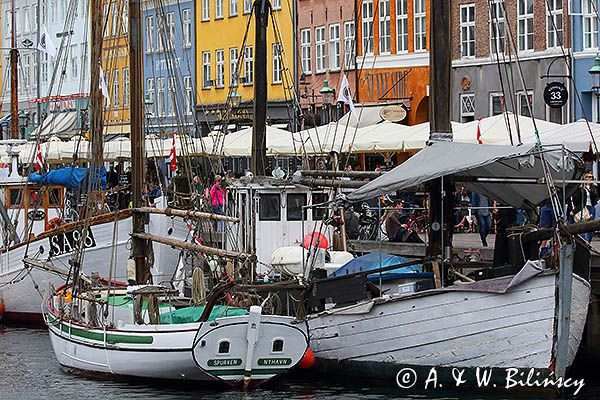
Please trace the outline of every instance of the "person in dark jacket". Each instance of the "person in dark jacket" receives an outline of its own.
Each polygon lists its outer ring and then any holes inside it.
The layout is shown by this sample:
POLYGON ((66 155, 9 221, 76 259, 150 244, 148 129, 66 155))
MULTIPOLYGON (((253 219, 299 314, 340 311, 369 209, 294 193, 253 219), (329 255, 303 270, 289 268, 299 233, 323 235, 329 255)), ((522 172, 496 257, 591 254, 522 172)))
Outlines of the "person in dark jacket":
MULTIPOLYGON (((598 189, 595 183, 589 182, 591 183, 583 183, 578 190, 577 189, 571 198, 571 205, 570 218, 572 222, 575 222, 576 217, 579 213, 578 222, 586 222, 595 218, 595 206, 598 202, 599 198, 598 189), (582 210, 587 210, 589 214, 586 218, 582 210)), ((586 172, 584 175, 584 180, 589 181, 593 181, 595 176, 590 172, 586 172)), ((592 232, 587 232, 582 235, 586 241, 591 242, 592 238, 592 232)))
POLYGON ((487 238, 488 234, 492 231, 492 223, 491 212, 492 204, 487 197, 474 192, 473 191, 472 196, 471 204, 474 209, 474 213, 476 217, 480 236, 483 247, 488 247, 487 238))

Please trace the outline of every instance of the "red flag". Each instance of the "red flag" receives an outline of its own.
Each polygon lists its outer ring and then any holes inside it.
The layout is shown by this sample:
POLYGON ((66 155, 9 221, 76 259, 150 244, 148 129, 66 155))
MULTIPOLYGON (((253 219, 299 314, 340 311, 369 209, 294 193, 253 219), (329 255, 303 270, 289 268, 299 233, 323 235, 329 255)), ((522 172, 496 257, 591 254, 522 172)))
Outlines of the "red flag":
POLYGON ((40 171, 43 167, 43 159, 42 155, 41 146, 39 142, 37 145, 36 163, 35 168, 36 171, 40 171))
POLYGON ((477 131, 477 143, 479 144, 483 144, 482 138, 481 135, 480 125, 480 121, 478 122, 477 131))
POLYGON ((175 135, 173 135, 172 143, 172 147, 170 151, 169 158, 170 169, 172 173, 173 172, 177 170, 177 161, 176 154, 175 139, 175 135))

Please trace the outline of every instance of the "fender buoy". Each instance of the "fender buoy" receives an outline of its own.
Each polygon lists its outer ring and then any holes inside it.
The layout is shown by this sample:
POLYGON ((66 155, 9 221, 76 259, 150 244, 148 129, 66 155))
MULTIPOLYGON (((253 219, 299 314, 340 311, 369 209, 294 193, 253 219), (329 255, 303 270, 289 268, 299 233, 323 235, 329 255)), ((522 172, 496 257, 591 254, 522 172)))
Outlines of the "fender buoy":
POLYGON ((65 221, 58 217, 56 217, 51 219, 46 223, 45 228, 46 232, 47 231, 55 229, 64 224, 65 224, 65 221))
POLYGON ((308 250, 312 247, 322 248, 323 249, 327 249, 329 245, 328 241, 326 236, 319 232, 314 231, 306 235, 303 239, 303 247, 308 250))
POLYGON ((309 348, 308 348, 299 363, 299 366, 304 369, 308 369, 312 368, 315 362, 315 356, 311 349, 309 348))

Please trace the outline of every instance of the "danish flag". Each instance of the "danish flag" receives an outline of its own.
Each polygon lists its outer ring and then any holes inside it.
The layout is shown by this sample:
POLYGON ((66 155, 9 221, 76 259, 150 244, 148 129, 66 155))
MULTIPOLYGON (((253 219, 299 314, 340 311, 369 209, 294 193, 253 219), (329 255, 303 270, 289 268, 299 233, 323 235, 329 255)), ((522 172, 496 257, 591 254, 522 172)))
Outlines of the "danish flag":
POLYGON ((175 144, 175 133, 173 136, 172 143, 172 147, 170 151, 169 157, 170 171, 172 172, 176 171, 177 167, 176 149, 175 144))
POLYGON ((41 144, 39 142, 37 145, 37 151, 35 159, 36 163, 35 162, 35 167, 36 171, 40 171, 43 167, 44 164, 43 159, 41 148, 41 144))

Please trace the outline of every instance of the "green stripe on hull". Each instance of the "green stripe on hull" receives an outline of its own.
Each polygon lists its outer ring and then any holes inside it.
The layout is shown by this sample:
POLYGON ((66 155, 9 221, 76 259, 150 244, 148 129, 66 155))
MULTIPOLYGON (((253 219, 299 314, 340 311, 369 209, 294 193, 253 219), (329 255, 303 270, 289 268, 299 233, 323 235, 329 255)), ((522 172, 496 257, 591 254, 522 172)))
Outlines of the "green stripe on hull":
MULTIPOLYGON (((238 375, 242 376, 248 373, 242 369, 234 369, 232 370, 205 370, 210 374, 216 376, 225 376, 238 375)), ((288 371, 288 369, 256 369, 250 371, 250 375, 268 375, 279 374, 284 373, 288 371)))
MULTIPOLYGON (((70 327, 62 323, 61 321, 50 315, 48 317, 54 319, 48 322, 52 325, 58 328, 63 332, 69 333, 73 336, 75 336, 104 343, 105 336, 103 333, 93 332, 78 328, 70 327)), ((106 343, 111 344, 117 344, 121 343, 126 344, 153 344, 153 336, 144 336, 122 335, 108 333, 106 336, 106 343)))

